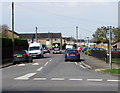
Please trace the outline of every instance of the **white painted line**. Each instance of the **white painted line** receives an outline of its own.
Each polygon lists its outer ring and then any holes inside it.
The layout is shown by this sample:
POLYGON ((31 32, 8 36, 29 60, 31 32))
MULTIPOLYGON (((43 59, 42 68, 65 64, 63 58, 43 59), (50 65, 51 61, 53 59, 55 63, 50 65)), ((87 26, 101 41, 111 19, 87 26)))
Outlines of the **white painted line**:
POLYGON ((74 63, 77 65, 77 62, 74 63))
POLYGON ((81 62, 82 64, 89 68, 90 68, 92 67, 88 65, 83 62, 81 62))
POLYGON ((49 60, 52 61, 52 60, 53 59, 49 60))
POLYGON ((43 68, 44 67, 40 67, 40 68, 35 71, 41 71, 43 68))
POLYGON ((45 67, 48 63, 47 61, 46 64, 44 65, 45 67))
POLYGON ((39 63, 33 63, 35 64, 31 64, 34 65, 39 65, 39 63))
POLYGON ((27 74, 13 79, 18 80, 27 80, 31 77, 35 75, 37 73, 29 73, 27 74))
POLYGON ((18 64, 20 65, 16 65, 19 66, 25 66, 25 64, 18 64))
POLYGON ((120 81, 120 80, 108 80, 106 81, 110 81, 113 82, 111 81, 116 82, 120 81))
POLYGON ((84 79, 78 79, 72 78, 68 80, 75 81, 80 81, 84 79))
POLYGON ((103 81, 103 79, 87 79, 87 81, 103 81))
POLYGON ((80 64, 81 67, 85 69, 87 67, 84 67, 84 66, 80 64))
POLYGON ((48 78, 35 78, 32 80, 46 80, 48 78))
POLYGON ((51 78, 51 80, 66 80, 63 78, 51 78))

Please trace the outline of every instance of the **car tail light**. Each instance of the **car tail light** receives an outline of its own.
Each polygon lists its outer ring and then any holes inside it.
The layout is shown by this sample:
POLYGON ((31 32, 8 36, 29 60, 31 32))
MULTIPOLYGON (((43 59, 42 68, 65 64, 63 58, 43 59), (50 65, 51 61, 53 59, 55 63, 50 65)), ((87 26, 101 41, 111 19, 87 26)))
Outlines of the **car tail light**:
POLYGON ((14 57, 18 55, 13 54, 14 57))
POLYGON ((64 53, 67 55, 69 55, 69 53, 64 53))
POLYGON ((76 53, 76 55, 80 55, 80 53, 76 53))
POLYGON ((27 54, 22 54, 25 55, 29 55, 27 54))

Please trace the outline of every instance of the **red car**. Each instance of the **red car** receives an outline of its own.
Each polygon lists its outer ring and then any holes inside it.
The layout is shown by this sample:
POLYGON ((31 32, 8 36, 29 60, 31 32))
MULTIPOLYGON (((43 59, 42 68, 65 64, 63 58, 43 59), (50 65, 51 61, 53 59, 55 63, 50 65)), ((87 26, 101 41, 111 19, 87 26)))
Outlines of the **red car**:
POLYGON ((44 48, 46 49, 43 49, 44 55, 46 53, 50 53, 50 50, 48 48, 44 48))
POLYGON ((78 51, 82 51, 84 49, 82 47, 78 47, 78 51))

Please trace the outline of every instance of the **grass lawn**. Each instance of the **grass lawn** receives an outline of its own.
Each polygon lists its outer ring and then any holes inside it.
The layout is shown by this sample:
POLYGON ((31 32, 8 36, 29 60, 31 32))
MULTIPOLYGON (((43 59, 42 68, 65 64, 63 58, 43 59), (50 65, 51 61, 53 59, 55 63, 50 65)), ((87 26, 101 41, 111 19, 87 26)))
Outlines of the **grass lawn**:
POLYGON ((114 74, 120 74, 120 69, 115 69, 109 70, 111 69, 105 69, 107 70, 103 70, 103 72, 114 74))

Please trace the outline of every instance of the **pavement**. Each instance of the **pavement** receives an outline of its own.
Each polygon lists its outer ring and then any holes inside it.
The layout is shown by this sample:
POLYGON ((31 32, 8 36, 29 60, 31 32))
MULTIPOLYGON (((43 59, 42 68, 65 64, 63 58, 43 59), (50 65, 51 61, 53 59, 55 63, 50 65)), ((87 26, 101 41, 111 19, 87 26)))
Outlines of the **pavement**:
MULTIPOLYGON (((98 59, 94 57, 86 55, 85 54, 81 52, 81 61, 82 59, 81 64, 90 69, 93 69, 97 71, 98 69, 98 71, 101 70, 105 69, 109 69, 109 63, 107 63, 104 61, 98 59)), ((112 66, 112 68, 120 68, 120 64, 117 64, 113 63, 112 66)))

